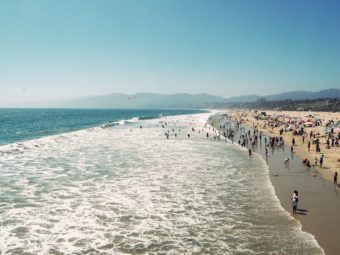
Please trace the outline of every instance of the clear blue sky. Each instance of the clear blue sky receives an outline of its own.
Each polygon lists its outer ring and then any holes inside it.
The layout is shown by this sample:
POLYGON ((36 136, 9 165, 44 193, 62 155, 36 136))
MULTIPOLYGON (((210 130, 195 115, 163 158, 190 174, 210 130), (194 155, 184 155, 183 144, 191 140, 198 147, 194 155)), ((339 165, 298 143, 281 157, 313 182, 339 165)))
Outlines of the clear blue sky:
POLYGON ((227 97, 254 93, 263 95, 299 89, 314 91, 326 88, 340 88, 340 1, 265 0, 205 1, 174 0, 136 1, 124 0, 68 1, 0 0, 0 102, 21 101, 68 98, 117 92, 129 93, 142 92, 173 93, 183 92, 194 93, 208 93, 227 97))

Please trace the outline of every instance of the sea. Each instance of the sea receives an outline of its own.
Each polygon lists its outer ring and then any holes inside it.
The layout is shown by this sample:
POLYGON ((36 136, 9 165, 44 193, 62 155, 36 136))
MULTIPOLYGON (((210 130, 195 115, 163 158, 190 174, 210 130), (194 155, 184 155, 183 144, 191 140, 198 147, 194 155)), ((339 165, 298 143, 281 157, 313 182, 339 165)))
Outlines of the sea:
POLYGON ((0 254, 264 254, 325 254, 312 235, 303 231, 300 223, 281 207, 269 178, 269 171, 265 161, 256 153, 250 158, 246 150, 224 138, 216 139, 216 131, 206 122, 213 112, 190 110, 86 110, 58 109, 0 109, 0 254))

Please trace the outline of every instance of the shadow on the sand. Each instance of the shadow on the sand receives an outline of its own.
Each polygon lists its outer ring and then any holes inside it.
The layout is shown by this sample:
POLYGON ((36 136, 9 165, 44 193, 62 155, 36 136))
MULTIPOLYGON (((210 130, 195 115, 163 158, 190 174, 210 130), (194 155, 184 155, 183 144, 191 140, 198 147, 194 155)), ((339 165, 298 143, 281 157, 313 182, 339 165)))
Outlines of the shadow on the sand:
POLYGON ((308 210, 306 209, 296 209, 296 214, 303 215, 307 215, 308 210))

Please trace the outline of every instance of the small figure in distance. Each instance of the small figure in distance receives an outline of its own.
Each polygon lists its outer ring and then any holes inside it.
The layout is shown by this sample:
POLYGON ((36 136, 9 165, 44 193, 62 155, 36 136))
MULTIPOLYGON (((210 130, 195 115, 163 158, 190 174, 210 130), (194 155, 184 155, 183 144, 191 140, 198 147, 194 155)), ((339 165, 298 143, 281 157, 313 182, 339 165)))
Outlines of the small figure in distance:
POLYGON ((286 158, 284 161, 284 165, 287 166, 289 163, 289 158, 286 158))
POLYGON ((322 154, 319 160, 319 164, 321 168, 322 167, 324 159, 324 155, 322 154))
POLYGON ((337 178, 338 174, 336 170, 333 177, 334 183, 334 185, 337 185, 337 178))
POLYGON ((298 204, 298 191, 296 190, 294 190, 292 198, 292 204, 293 210, 293 214, 296 214, 296 212, 298 204))

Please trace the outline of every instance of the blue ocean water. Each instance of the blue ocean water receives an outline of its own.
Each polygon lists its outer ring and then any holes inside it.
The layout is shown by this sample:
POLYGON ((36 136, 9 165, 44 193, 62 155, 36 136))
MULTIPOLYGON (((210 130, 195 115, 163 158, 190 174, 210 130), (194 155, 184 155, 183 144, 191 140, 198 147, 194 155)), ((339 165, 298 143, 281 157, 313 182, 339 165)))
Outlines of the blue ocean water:
POLYGON ((0 145, 1 145, 38 138, 50 135, 58 134, 111 123, 117 122, 123 120, 128 120, 133 118, 146 119, 158 118, 160 115, 167 116, 187 114, 192 114, 204 112, 200 110, 164 110, 108 109, 0 109, 0 145))

